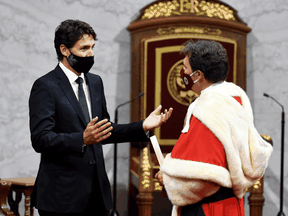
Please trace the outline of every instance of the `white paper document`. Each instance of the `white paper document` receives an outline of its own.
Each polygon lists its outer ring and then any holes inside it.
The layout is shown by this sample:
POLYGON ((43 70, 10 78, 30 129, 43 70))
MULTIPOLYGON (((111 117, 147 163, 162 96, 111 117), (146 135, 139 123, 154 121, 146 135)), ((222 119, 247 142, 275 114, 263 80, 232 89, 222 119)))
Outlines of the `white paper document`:
POLYGON ((154 149, 154 151, 155 153, 160 166, 161 166, 164 160, 164 158, 161 150, 156 136, 154 135, 150 137, 151 142, 154 149))

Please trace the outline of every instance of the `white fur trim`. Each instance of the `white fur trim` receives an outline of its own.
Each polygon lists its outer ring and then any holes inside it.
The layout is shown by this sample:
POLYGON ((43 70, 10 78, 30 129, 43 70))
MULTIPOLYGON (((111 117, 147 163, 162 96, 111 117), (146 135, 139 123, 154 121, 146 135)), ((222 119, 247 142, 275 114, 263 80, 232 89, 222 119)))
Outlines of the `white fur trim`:
POLYGON ((230 175, 228 170, 226 168, 212 164, 211 164, 200 162, 185 160, 178 159, 172 158, 170 153, 166 155, 163 165, 160 168, 161 171, 166 174, 170 176, 189 179, 198 179, 213 182, 225 187, 232 187, 232 183, 230 179, 230 175))
POLYGON ((202 200, 204 198, 210 196, 215 193, 219 190, 220 186, 217 185, 208 181, 205 181, 197 179, 189 179, 185 178, 173 177, 169 176, 164 173, 163 174, 163 179, 167 193, 168 196, 172 203, 173 204, 179 206, 185 206, 189 204, 193 204, 198 202, 202 200))
MULTIPOLYGON (((207 92, 211 91, 223 93, 228 94, 232 96, 239 96, 240 98, 241 92, 240 94, 241 90, 245 93, 242 89, 234 84, 229 82, 224 81, 222 82, 213 84, 207 88, 201 91, 201 94, 207 92)), ((193 111, 200 97, 199 97, 189 105, 186 115, 186 119, 184 127, 181 132, 183 133, 187 133, 189 129, 190 125, 190 120, 192 116, 193 111)), ((250 105, 249 99, 248 102, 250 105)), ((252 114, 252 111, 251 112, 252 114)))
POLYGON ((265 141, 259 134, 254 126, 252 110, 249 100, 245 92, 235 85, 233 84, 236 90, 238 89, 243 106, 228 94, 218 91, 209 91, 202 93, 197 105, 194 109, 193 115, 211 130, 220 141, 224 147, 229 170, 235 195, 239 198, 243 197, 247 188, 253 185, 263 174, 268 164, 268 160, 272 152, 272 148, 270 144, 265 141))
POLYGON ((186 114, 186 118, 184 127, 181 132, 183 133, 187 133, 189 129, 190 125, 190 121, 195 105, 196 107, 197 102, 199 99, 199 97, 195 99, 189 106, 186 114))
MULTIPOLYGON (((257 131, 253 123, 253 114, 249 99, 244 91, 239 87, 232 83, 225 82, 213 86, 202 91, 198 101, 193 110, 192 114, 206 126, 220 141, 224 147, 229 171, 222 167, 210 164, 186 160, 173 159, 169 153, 164 160, 164 162, 160 168, 163 173, 164 184, 167 190, 167 194, 174 205, 185 205, 193 203, 201 197, 197 197, 197 189, 202 188, 206 181, 213 182, 226 187, 233 188, 235 195, 239 198, 243 197, 247 188, 251 187, 264 173, 268 163, 269 158, 272 152, 272 146, 261 137, 257 131), (238 95, 241 99, 242 105, 232 97, 238 95)), ((192 116, 187 116, 188 120, 192 116)))
POLYGON ((213 194, 219 189, 219 185, 232 188, 232 184, 230 180, 230 176, 228 170, 225 168, 211 164, 199 162, 177 159, 172 158, 170 153, 165 157, 165 162, 160 168, 163 173, 163 179, 167 194, 173 205, 184 206, 190 204, 196 203, 200 201, 205 197, 209 196, 213 194))

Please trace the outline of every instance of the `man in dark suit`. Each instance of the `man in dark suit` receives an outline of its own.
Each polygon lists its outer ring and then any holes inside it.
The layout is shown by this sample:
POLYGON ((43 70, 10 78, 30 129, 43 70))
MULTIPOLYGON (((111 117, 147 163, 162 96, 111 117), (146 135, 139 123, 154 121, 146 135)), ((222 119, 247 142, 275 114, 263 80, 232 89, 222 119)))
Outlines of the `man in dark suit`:
POLYGON ((110 122, 107 110, 102 80, 98 75, 88 73, 94 62, 94 55, 93 48, 95 44, 96 35, 90 24, 77 20, 66 20, 59 25, 55 32, 54 44, 59 62, 55 69, 35 81, 32 88, 29 100, 31 141, 36 152, 41 153, 41 159, 32 197, 32 205, 37 208, 41 216, 58 215, 86 216, 91 215, 107 215, 108 210, 112 208, 111 191, 105 168, 102 148, 102 144, 135 141, 147 141, 146 132, 160 126, 170 118, 173 109, 166 110, 162 113, 158 114, 161 110, 161 105, 143 121, 120 125, 110 122))

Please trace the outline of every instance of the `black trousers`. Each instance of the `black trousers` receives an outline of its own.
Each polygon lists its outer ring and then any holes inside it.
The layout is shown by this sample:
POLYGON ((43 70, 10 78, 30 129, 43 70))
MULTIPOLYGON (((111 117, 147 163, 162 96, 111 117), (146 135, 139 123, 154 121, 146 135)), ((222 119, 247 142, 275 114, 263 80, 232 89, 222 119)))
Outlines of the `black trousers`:
POLYGON ((220 189, 214 194, 208 197, 205 197, 204 199, 197 203, 181 207, 181 216, 205 216, 204 212, 201 205, 211 203, 227 199, 235 196, 233 192, 233 189, 224 187, 220 187, 220 189))
POLYGON ((181 207, 181 212, 180 216, 205 216, 204 212, 202 208, 202 204, 196 205, 194 204, 193 206, 189 205, 181 207))
POLYGON ((38 210, 40 216, 109 216, 108 211, 105 206, 103 200, 103 198, 98 194, 101 194, 100 189, 98 178, 96 175, 97 171, 97 167, 95 163, 94 167, 94 171, 95 175, 93 177, 92 193, 90 197, 87 205, 84 212, 76 213, 63 213, 46 211, 42 210, 38 210))
POLYGON ((108 211, 103 212, 103 210, 101 213, 101 209, 99 212, 97 209, 93 209, 92 211, 86 210, 85 212, 81 213, 59 213, 46 211, 40 210, 38 210, 40 216, 108 216, 108 211))

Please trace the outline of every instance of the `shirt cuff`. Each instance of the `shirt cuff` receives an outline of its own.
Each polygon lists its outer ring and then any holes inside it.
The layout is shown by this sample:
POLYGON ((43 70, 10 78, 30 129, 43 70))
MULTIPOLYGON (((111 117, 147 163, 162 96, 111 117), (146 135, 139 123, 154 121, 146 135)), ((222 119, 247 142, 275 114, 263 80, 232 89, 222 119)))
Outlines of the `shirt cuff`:
POLYGON ((86 145, 84 145, 86 144, 82 145, 82 152, 84 152, 86 145))
POLYGON ((151 131, 146 131, 145 133, 148 139, 149 138, 151 137, 151 131))

